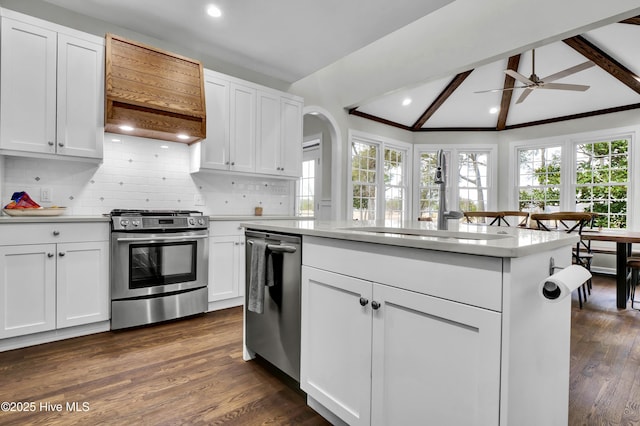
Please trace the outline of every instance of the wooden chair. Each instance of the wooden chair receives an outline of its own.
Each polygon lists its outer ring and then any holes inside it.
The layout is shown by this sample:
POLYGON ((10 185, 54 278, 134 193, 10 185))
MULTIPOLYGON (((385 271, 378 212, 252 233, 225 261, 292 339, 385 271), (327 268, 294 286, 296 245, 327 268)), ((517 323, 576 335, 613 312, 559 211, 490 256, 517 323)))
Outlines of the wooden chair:
POLYGON ((504 219, 503 212, 491 211, 469 211, 463 213, 466 221, 466 223, 486 224, 490 225, 495 225, 500 226, 504 219))
MULTIPOLYGON (((534 222, 538 229, 545 231, 554 231, 570 233, 576 233, 580 236, 580 240, 576 244, 572 252, 573 262, 590 270, 593 256, 588 247, 582 240, 582 232, 585 226, 590 226, 593 221, 593 214, 586 212, 555 212, 553 213, 536 213, 531 215, 531 221, 534 222)), ((578 288, 578 293, 580 308, 582 308, 583 302, 587 300, 587 291, 590 295, 591 285, 591 279, 578 288)))
POLYGON ((514 217, 519 218, 516 226, 521 227, 525 227, 528 225, 529 217, 529 213, 521 211, 502 211, 503 216, 503 220, 507 227, 511 225, 507 219, 509 217, 514 217))
POLYGON ((636 302, 635 297, 636 288, 637 288, 640 275, 640 257, 633 256, 627 259, 627 267, 631 269, 630 292, 631 304, 632 309, 640 309, 635 307, 635 303, 640 303, 640 300, 636 302))

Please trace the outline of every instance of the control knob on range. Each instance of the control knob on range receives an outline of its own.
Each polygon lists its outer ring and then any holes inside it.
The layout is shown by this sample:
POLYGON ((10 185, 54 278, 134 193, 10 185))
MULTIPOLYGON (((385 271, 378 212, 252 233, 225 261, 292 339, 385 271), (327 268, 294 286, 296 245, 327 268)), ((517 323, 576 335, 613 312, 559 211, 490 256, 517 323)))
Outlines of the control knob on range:
POLYGON ((204 226, 205 222, 204 223, 204 219, 200 218, 199 220, 198 218, 198 224, 202 226, 204 226))
POLYGON ((120 221, 120 223, 123 227, 127 227, 129 224, 129 220, 125 219, 124 219, 120 221))
POLYGON ((140 221, 138 220, 132 220, 131 224, 135 227, 139 227, 140 225, 140 221))
POLYGON ((195 226, 195 219, 193 218, 189 218, 188 221, 189 224, 193 226, 194 224, 195 226))

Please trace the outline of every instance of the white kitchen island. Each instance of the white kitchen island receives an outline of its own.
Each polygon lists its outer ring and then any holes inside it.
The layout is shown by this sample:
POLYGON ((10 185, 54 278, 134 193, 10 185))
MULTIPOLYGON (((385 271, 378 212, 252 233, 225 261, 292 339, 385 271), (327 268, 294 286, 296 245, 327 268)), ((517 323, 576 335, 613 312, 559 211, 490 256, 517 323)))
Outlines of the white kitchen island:
POLYGON ((248 229, 296 234, 303 236, 302 271, 301 388, 307 393, 309 405, 333 422, 356 425, 566 425, 568 420, 569 359, 570 341, 570 297, 550 302, 540 294, 540 284, 549 274, 550 258, 558 267, 571 264, 571 249, 578 237, 566 234, 504 227, 460 226, 459 231, 434 231, 430 223, 412 223, 398 229, 367 223, 273 221, 268 223, 243 224, 248 229))

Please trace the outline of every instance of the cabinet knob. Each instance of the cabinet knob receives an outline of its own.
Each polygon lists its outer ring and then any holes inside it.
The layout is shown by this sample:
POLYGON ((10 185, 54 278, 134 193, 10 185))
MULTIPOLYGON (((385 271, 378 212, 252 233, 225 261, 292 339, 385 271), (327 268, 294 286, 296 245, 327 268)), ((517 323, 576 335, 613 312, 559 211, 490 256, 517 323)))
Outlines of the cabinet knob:
POLYGON ((55 230, 51 233, 55 236, 59 236, 60 234, 61 233, 57 230, 55 230))
POLYGON ((48 145, 50 146, 54 146, 54 142, 52 141, 48 141, 48 145))
POLYGON ((63 142, 59 142, 58 145, 60 147, 64 147, 65 144, 63 142))
POLYGON ((54 257, 54 254, 52 253, 47 253, 47 257, 50 258, 54 257))
POLYGON ((227 161, 226 160, 225 165, 229 165, 230 163, 231 162, 227 161))
POLYGON ((234 166, 235 164, 235 162, 231 162, 231 165, 234 166))
POLYGON ((66 253, 64 252, 59 252, 59 256, 62 257, 64 257, 66 253))
POLYGON ((364 298, 365 297, 360 297, 359 301, 360 305, 364 307, 365 306, 369 303, 368 299, 364 298))
POLYGON ((380 308, 380 303, 376 301, 372 301, 371 303, 372 309, 376 310, 380 308))
POLYGON ((234 245, 237 245, 235 246, 239 245, 239 242, 235 242, 234 245))

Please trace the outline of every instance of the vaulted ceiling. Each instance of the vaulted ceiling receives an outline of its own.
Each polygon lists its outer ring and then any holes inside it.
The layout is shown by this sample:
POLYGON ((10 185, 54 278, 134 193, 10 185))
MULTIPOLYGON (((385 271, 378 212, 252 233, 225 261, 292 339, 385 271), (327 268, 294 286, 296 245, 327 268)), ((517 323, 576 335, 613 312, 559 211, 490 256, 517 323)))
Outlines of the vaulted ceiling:
POLYGON ((529 51, 423 85, 398 91, 350 109, 350 114, 411 131, 496 131, 549 123, 584 117, 602 115, 614 112, 640 108, 640 15, 580 35, 535 48, 535 74, 541 79, 590 61, 595 65, 554 81, 552 83, 588 85, 587 91, 551 90, 539 88, 531 91, 524 101, 517 103, 525 89, 522 83, 504 71, 513 70, 527 78, 532 74, 533 54, 529 51), (407 105, 402 104, 407 99, 412 101, 407 105))

